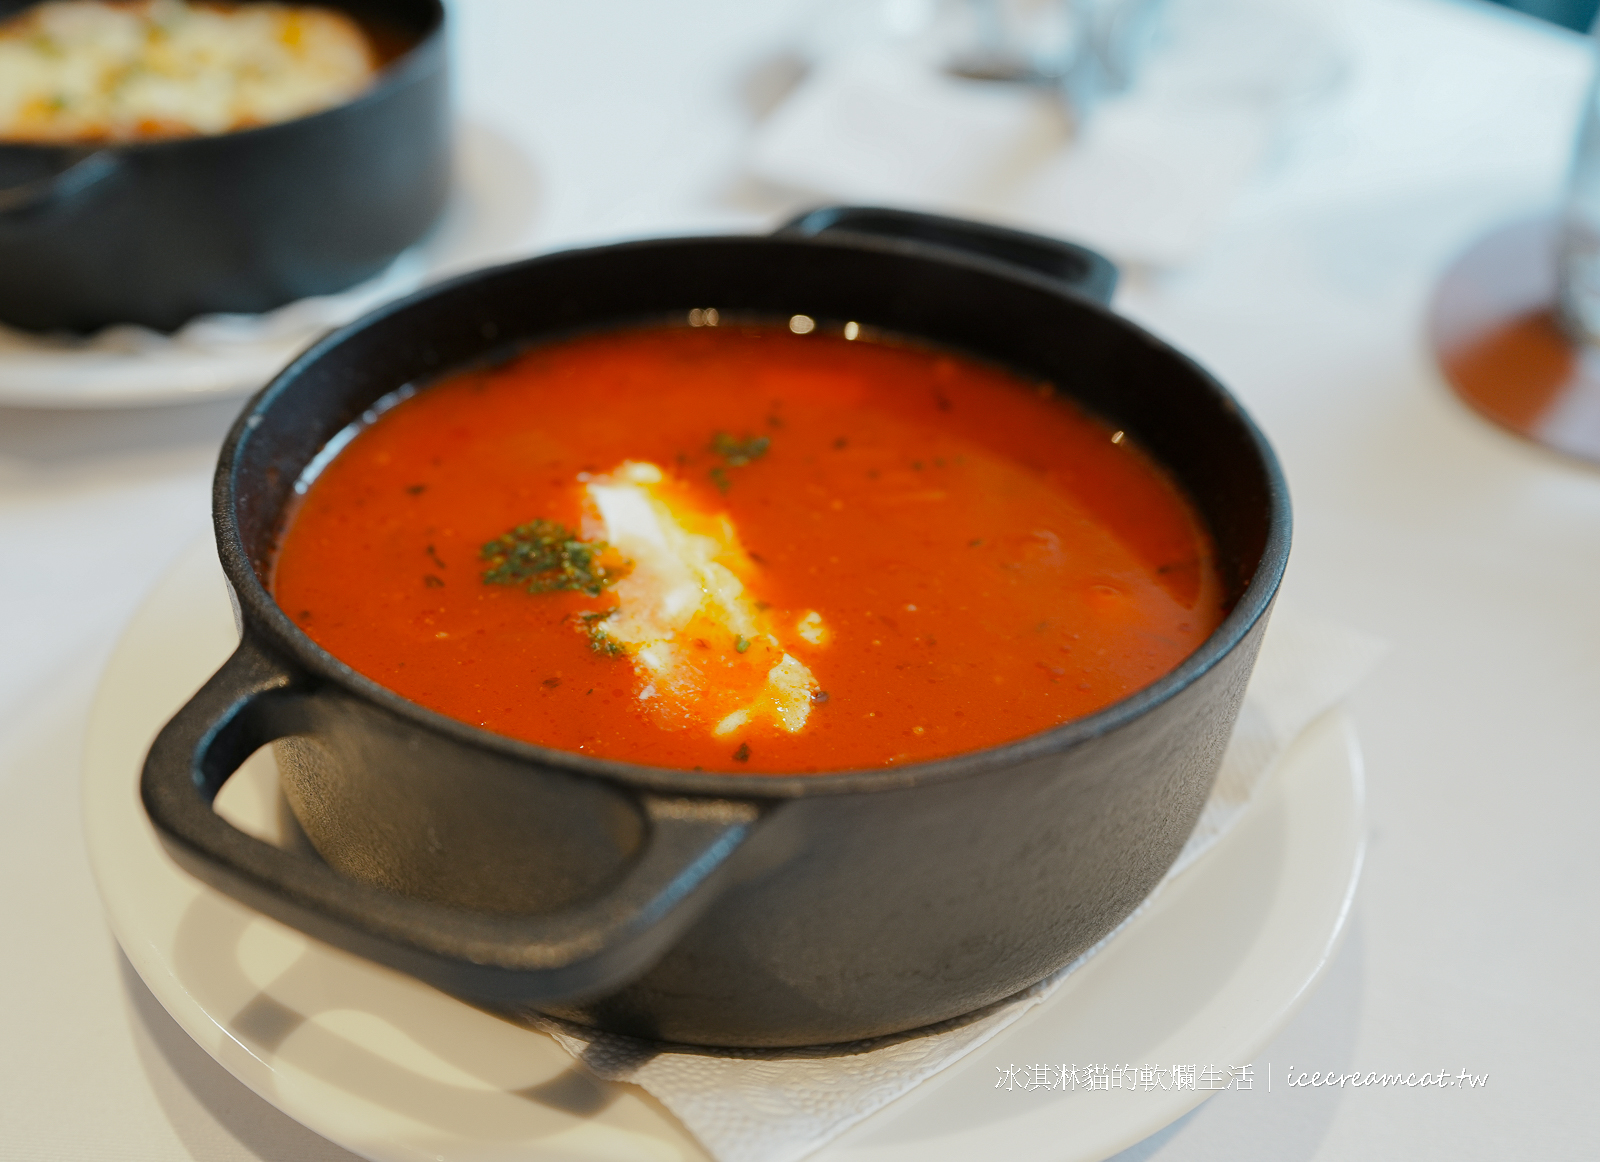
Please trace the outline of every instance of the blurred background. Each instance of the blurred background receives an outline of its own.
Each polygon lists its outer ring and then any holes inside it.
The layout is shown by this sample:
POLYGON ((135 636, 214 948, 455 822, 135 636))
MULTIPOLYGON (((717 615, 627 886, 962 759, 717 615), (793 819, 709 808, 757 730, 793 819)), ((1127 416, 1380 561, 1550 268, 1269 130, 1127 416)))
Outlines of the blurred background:
MULTIPOLYGON (((1278 449, 1295 499, 1297 536, 1284 601, 1390 642, 1390 656, 1350 704, 1366 757, 1369 842, 1363 885, 1325 982, 1262 1057, 1325 1069, 1470 1069, 1491 1074, 1490 1088, 1469 1094, 1306 1092, 1252 1105, 1227 1094, 1124 1154, 1125 1160, 1587 1157, 1590 1052, 1600 1029, 1592 966, 1600 956, 1600 844, 1595 844, 1600 552, 1600 403, 1583 304, 1600 304, 1600 145, 1591 115, 1596 0, 700 0, 587 3, 454 0, 441 56, 451 74, 440 128, 439 215, 356 282, 289 293, 268 310, 202 313, 171 329, 120 324, 76 331, 0 325, 0 874, 7 884, 0 957, 0 1158, 348 1159, 244 1088, 187 1039, 121 958, 88 873, 79 817, 79 760, 99 674, 130 617, 183 550, 210 537, 209 488, 218 447, 245 397, 327 328, 432 282, 493 262, 638 236, 765 231, 813 205, 859 200, 967 215, 1092 244, 1123 269, 1114 308, 1199 360, 1235 393, 1278 449)), ((72 150, 0 185, 0 216, 67 172, 85 191, 113 178, 72 150)))
POLYGON ((1579 31, 1587 30, 1593 21, 1598 5, 1592 0, 1492 0, 1521 12, 1550 21, 1567 28, 1579 31))

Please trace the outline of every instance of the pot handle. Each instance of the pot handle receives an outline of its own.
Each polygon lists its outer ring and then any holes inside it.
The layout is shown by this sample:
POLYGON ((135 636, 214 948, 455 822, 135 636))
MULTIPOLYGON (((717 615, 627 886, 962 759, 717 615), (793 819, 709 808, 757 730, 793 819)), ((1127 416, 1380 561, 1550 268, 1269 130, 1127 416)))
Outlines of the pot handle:
POLYGON ((344 877, 308 855, 282 850, 237 830, 210 807, 222 785, 257 748, 275 739, 308 731, 315 691, 285 662, 247 634, 234 654, 158 734, 145 761, 141 782, 142 802, 166 849, 188 872, 242 902, 319 939, 425 980, 447 991, 491 1002, 538 1004, 601 996, 645 972, 727 884, 729 857, 748 839, 763 813, 750 802, 642 795, 649 835, 629 871, 601 897, 552 914, 528 917, 477 913, 412 899, 344 877))
POLYGON ((17 217, 44 210, 72 199, 98 185, 121 169, 121 156, 109 150, 98 150, 76 158, 56 172, 16 185, 0 189, 0 220, 17 217))
POLYGON ((1050 278, 1078 295, 1108 306, 1118 281, 1118 269, 1109 259, 1081 245, 1030 233, 968 220, 890 208, 857 206, 829 206, 808 211, 779 228, 777 235, 812 237, 830 233, 857 234, 908 241, 987 258, 1050 278))

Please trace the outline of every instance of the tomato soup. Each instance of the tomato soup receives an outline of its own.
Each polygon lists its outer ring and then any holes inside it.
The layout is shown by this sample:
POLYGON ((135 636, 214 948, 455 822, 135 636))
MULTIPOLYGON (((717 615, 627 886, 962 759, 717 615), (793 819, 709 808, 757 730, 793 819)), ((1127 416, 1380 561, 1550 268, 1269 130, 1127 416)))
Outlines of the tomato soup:
POLYGON ((353 428, 308 477, 281 541, 271 585, 279 605, 315 641, 358 671, 419 704, 499 734, 581 754, 675 768, 746 773, 826 772, 929 760, 1012 741, 1098 710, 1168 673, 1216 628, 1224 612, 1210 539, 1192 505, 1161 468, 1124 436, 1045 385, 960 356, 866 336, 854 325, 824 330, 797 316, 791 328, 723 324, 624 330, 532 348, 505 363, 448 377, 353 428))

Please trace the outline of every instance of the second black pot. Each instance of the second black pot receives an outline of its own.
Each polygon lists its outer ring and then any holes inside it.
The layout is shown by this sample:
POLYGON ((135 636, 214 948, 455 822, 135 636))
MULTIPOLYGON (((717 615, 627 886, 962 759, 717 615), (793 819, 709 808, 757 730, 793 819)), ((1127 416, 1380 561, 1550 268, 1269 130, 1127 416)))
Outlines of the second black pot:
MULTIPOLYGON (((369 90, 348 103, 292 121, 216 136, 79 146, 0 143, 0 322, 27 329, 87 332, 121 322, 170 331, 197 315, 214 312, 259 313, 303 297, 340 291, 373 276, 429 229, 444 207, 450 175, 450 115, 443 8, 438 0, 323 0, 410 47, 384 69, 369 90)), ((0 20, 31 3, 0 0, 0 20)))

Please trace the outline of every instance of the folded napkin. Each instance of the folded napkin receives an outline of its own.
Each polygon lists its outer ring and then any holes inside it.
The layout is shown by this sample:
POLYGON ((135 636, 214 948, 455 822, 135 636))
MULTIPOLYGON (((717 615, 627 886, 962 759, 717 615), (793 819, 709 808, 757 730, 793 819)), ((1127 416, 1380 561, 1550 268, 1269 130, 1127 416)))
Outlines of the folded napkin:
POLYGON ((1133 88, 1094 107, 1074 145, 1046 160, 1001 206, 1006 215, 1042 231, 1071 234, 1125 261, 1170 268, 1192 260, 1210 243, 1248 183, 1262 168, 1274 146, 1288 136, 1298 115, 1337 86, 1344 65, 1328 33, 1278 5, 1251 0, 1170 0, 1158 12, 1151 43, 1133 88))
MULTIPOLYGON (((913 1034, 820 1049, 750 1051, 682 1049, 592 1031, 542 1018, 536 1023, 592 1072, 605 1079, 641 1084, 679 1118, 718 1162, 793 1162, 815 1151, 852 1126, 988 1041, 1048 996, 1118 934, 1114 932, 1073 962, 1029 989, 984 1010, 913 1034)), ((1210 849, 1240 818, 1284 749, 1319 715, 1341 701, 1377 662, 1387 647, 1376 639, 1279 609, 1269 627, 1238 723, 1211 796, 1190 839, 1157 891, 1210 849)))
POLYGON ((764 124, 752 147, 749 166, 759 178, 821 198, 967 211, 981 205, 1016 172, 1026 172, 1066 140, 1067 124, 1063 110, 1049 95, 1034 89, 952 77, 917 55, 879 44, 822 61, 764 124))
POLYGON ((1076 85, 1075 107, 1068 109, 1062 90, 959 78, 944 71, 939 55, 914 37, 835 47, 763 125, 752 145, 748 168, 763 180, 825 198, 900 205, 1001 218, 1042 232, 1069 235, 1124 261, 1166 267, 1186 262, 1203 250, 1295 111, 1332 88, 1341 71, 1340 55, 1326 33, 1281 6, 1257 0, 1112 0, 1141 19, 1141 43, 1124 50, 1134 83, 1124 91, 1091 93, 1076 85))

